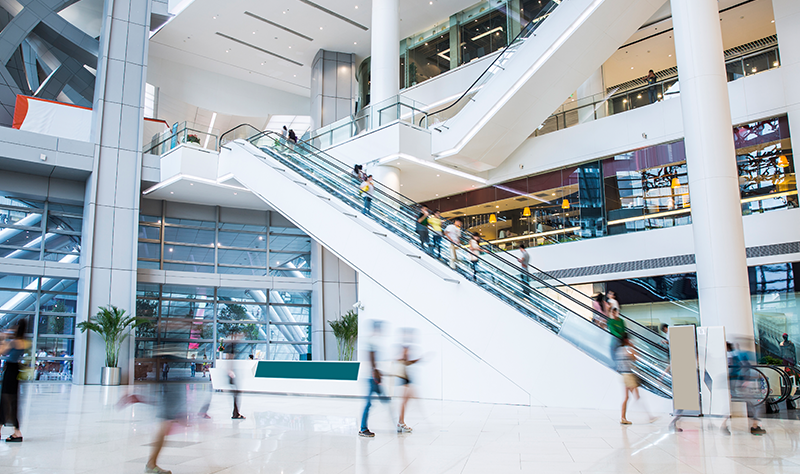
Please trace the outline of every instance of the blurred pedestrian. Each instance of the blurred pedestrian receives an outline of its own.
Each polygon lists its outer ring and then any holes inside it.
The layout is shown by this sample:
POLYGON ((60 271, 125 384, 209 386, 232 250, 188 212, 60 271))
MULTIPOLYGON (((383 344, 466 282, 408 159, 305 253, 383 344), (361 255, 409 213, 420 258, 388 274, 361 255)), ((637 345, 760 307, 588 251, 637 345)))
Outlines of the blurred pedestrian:
POLYGON ((432 250, 435 250, 437 259, 441 257, 442 226, 441 228, 442 220, 440 212, 437 208, 433 214, 428 217, 428 222, 432 239, 432 250))
POLYGON ((479 238, 477 234, 472 234, 470 240, 469 246, 470 256, 470 261, 472 266, 473 274, 473 281, 477 281, 478 267, 479 257, 482 252, 479 242, 479 238))
POLYGON ((379 321, 373 321, 372 326, 372 333, 367 343, 368 358, 370 370, 370 377, 368 381, 369 387, 366 399, 366 404, 362 416, 360 430, 358 434, 362 437, 372 438, 376 435, 368 429, 368 421, 369 413, 372 402, 372 395, 375 394, 386 403, 390 403, 388 397, 383 397, 381 382, 382 382, 382 375, 376 366, 379 359, 379 349, 380 343, 379 339, 382 331, 382 323, 379 321))
POLYGON ((422 249, 430 253, 429 245, 429 241, 428 218, 430 214, 429 210, 424 204, 421 208, 416 220, 416 233, 418 234, 420 242, 422 249))
POLYGON ((374 188, 373 179, 372 175, 368 175, 365 180, 361 185, 360 191, 362 195, 363 201, 363 214, 368 216, 371 215, 371 207, 374 194, 374 188))
POLYGON ((789 340, 789 337, 787 333, 782 334, 782 339, 783 339, 780 343, 780 354, 784 364, 791 367, 794 367, 796 363, 796 353, 795 344, 789 340))
POLYGON ((611 350, 612 358, 614 357, 623 340, 627 336, 626 331, 626 326, 624 321, 620 316, 618 308, 612 307, 608 318, 606 322, 609 333, 613 336, 611 350))
MULTIPOLYGON (((638 388, 640 385, 640 379, 633 371, 633 367, 636 360, 636 356, 629 339, 626 337, 622 339, 620 346, 617 348, 616 359, 618 372, 622 375, 624 384, 624 397, 621 408, 621 417, 620 422, 623 426, 632 424, 627 418, 627 405, 631 394, 635 400, 639 400, 639 395, 638 388)), ((651 416, 649 411, 644 403, 641 403, 651 422, 655 421, 655 418, 651 416)))
POLYGON ((420 358, 414 359, 410 359, 410 346, 413 341, 413 330, 405 328, 403 337, 404 341, 401 347, 401 353, 397 363, 398 370, 397 375, 398 383, 404 386, 404 392, 400 407, 397 429, 397 433, 410 433, 413 431, 411 427, 407 426, 404 419, 407 405, 413 393, 413 388, 410 374, 409 373, 409 367, 419 362, 420 358))
MULTIPOLYGON (((758 403, 759 386, 760 382, 760 375, 753 367, 757 364, 754 351, 743 350, 739 344, 733 345, 727 342, 730 392, 732 401, 744 401, 746 405, 747 415, 751 420, 750 432, 754 435, 762 435, 767 433, 760 424, 759 414, 762 404, 758 403)), ((728 427, 728 417, 724 417, 721 429, 725 434, 730 434, 728 427)))
POLYGON ((450 262, 450 266, 452 269, 456 269, 457 255, 457 249, 460 244, 462 222, 460 219, 456 219, 444 229, 445 236, 450 243, 451 251, 450 262))
POLYGON ((0 354, 6 358, 5 368, 3 374, 2 385, 0 389, 0 430, 3 426, 10 425, 14 426, 14 432, 4 441, 9 442, 23 442, 23 437, 20 430, 19 411, 19 395, 20 391, 19 382, 23 357, 26 351, 30 348, 30 344, 25 338, 27 323, 26 319, 20 319, 11 334, 4 333, 0 342, 0 354))

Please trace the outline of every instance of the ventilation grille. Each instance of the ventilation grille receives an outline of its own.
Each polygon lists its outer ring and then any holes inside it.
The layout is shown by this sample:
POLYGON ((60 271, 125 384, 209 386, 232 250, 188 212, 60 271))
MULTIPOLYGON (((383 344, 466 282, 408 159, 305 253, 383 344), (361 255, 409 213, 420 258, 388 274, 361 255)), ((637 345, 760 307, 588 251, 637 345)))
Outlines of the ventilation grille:
MULTIPOLYGON (((695 264, 695 256, 691 254, 683 255, 652 259, 615 263, 558 270, 552 271, 547 274, 536 274, 543 279, 553 278, 561 279, 574 278, 595 275, 628 272, 695 264)), ((800 253, 800 241, 746 248, 746 254, 747 258, 765 257, 779 255, 796 254, 800 253)))
MULTIPOLYGON (((735 47, 725 51, 724 56, 726 61, 761 51, 778 45, 777 35, 773 35, 758 40, 735 47)), ((614 94, 631 90, 647 85, 647 81, 643 76, 636 79, 622 83, 612 87, 607 88, 607 93, 614 94)), ((668 79, 679 76, 677 66, 655 72, 658 81, 662 81, 668 79)))

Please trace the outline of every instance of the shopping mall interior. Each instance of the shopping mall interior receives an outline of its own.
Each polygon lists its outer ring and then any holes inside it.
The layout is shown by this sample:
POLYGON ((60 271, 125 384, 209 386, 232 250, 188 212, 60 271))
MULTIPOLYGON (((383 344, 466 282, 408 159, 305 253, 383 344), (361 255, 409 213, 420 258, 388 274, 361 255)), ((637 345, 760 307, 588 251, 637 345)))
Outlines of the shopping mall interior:
POLYGON ((792 136, 800 133, 800 2, 794 0, 460 0, 0 0, 0 373, 0 471, 10 473, 567 473, 800 473, 800 369, 795 341, 800 341, 800 210, 792 136))

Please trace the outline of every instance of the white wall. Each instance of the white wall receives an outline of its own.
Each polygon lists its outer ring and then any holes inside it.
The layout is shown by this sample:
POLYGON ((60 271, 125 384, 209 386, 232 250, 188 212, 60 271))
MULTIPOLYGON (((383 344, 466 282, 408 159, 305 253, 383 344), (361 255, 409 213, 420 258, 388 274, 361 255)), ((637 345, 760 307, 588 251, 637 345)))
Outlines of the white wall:
POLYGON ((220 113, 239 116, 260 117, 277 114, 284 115, 310 115, 310 98, 274 89, 190 66, 175 64, 158 57, 150 57, 148 67, 147 82, 160 88, 161 92, 181 101, 220 113))

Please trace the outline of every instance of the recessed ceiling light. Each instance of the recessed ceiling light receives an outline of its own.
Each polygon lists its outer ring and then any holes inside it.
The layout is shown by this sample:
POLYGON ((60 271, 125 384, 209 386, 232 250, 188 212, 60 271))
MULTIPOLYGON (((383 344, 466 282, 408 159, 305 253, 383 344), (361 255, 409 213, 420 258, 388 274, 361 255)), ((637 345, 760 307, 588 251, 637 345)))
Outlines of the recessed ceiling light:
POLYGON ((290 49, 293 47, 289 46, 289 50, 290 49))
POLYGON ((772 19, 771 23, 775 23, 774 19, 773 21, 772 19))
POLYGON ((193 183, 190 183, 190 186, 193 186, 193 183))
POLYGON ((297 77, 295 73, 294 77, 297 77))
POLYGON ((354 42, 354 45, 357 45, 357 42, 354 42))
POLYGON ((218 18, 215 16, 213 16, 212 19, 215 20, 218 18))
POLYGON ((632 66, 631 69, 632 70, 635 68, 632 66))
POLYGON ((254 32, 253 30, 252 34, 256 34, 255 30, 254 32))
POLYGON ((669 56, 670 57, 672 57, 671 53, 669 56))
POLYGON ((238 195, 238 193, 234 192, 234 195, 238 195))
POLYGON ((437 194, 434 196, 438 197, 440 195, 437 194))
POLYGON ((323 30, 323 27, 318 28, 321 30, 323 30))
POLYGON ((355 7, 355 9, 358 9, 359 8, 357 4, 355 7))
POLYGON ((170 194, 174 194, 174 192, 170 192, 170 194))
POLYGON ((441 175, 438 174, 435 176, 439 177, 441 175))
POLYGON ((430 0, 429 5, 433 5, 433 2, 431 1, 430 0))

